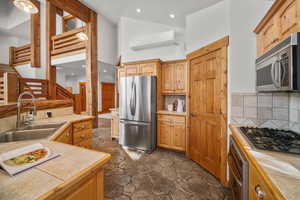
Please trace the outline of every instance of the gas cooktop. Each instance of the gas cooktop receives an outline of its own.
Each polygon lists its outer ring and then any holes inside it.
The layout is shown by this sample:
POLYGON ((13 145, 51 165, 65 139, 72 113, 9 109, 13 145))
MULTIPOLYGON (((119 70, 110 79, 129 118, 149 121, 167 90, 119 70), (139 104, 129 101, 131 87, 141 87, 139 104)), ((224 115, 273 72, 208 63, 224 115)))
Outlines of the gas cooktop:
POLYGON ((242 132, 257 149, 273 151, 286 153, 299 154, 300 156, 300 134, 298 134, 292 131, 288 131, 275 129, 263 128, 256 128, 242 127, 240 128, 242 132))

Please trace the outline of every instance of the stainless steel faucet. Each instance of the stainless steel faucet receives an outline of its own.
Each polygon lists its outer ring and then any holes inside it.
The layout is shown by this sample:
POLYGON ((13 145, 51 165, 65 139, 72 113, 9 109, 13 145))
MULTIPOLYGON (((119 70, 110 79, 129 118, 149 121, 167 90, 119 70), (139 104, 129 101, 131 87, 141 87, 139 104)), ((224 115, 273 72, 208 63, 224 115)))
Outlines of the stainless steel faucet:
POLYGON ((27 125, 29 125, 33 120, 34 122, 34 118, 36 115, 36 100, 34 96, 31 92, 24 92, 20 94, 18 98, 17 109, 17 122, 16 127, 19 128, 20 128, 22 124, 27 125), (33 105, 32 107, 27 107, 25 108, 29 109, 29 113, 27 113, 25 117, 24 117, 22 121, 21 121, 20 117, 21 119, 22 104, 23 96, 24 96, 27 95, 31 96, 31 98, 33 105), (32 115, 29 117, 30 113, 32 115))

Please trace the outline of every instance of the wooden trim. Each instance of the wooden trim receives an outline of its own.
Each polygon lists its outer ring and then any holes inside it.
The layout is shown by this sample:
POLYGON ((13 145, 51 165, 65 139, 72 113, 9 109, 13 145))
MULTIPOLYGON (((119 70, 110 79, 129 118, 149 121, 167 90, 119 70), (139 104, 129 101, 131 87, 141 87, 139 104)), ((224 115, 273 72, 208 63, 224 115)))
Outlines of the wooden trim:
POLYGON ((56 7, 51 4, 50 1, 46 1, 46 76, 49 81, 49 92, 48 90, 49 95, 49 99, 56 99, 56 95, 55 97, 56 92, 55 88, 56 80, 56 67, 52 66, 51 63, 51 53, 53 49, 53 44, 52 37, 56 35, 56 14, 57 10, 56 7))
POLYGON ((178 60, 174 60, 162 61, 162 64, 169 64, 178 63, 187 62, 187 59, 180 59, 178 60))
MULTIPOLYGON (((71 100, 37 100, 36 103, 37 106, 37 110, 41 110, 57 108, 70 107, 74 106, 73 105, 73 101, 71 100)), ((4 105, 0 106, 0 119, 3 118, 15 115, 17 114, 17 104, 11 104, 7 105, 4 105)))
POLYGON ((283 4, 287 1, 285 0, 276 0, 273 4, 271 8, 269 9, 267 13, 256 27, 254 30, 255 33, 259 33, 262 29, 269 21, 275 14, 282 5, 283 4))
POLYGON ((150 60, 135 61, 131 62, 127 62, 120 64, 123 65, 130 65, 141 64, 150 63, 159 62, 157 63, 163 62, 159 59, 148 59, 150 60))
POLYGON ((80 50, 69 52, 61 54, 55 55, 56 56, 51 56, 52 59, 56 59, 68 56, 71 56, 83 53, 86 53, 86 49, 80 49, 80 50))
MULTIPOLYGON (((40 51, 40 12, 36 13, 31 15, 31 54, 30 59, 32 68, 33 67, 40 67, 40 62, 41 58, 40 51)), ((40 1, 36 0, 31 0, 31 2, 35 4, 35 5, 38 9, 40 11, 40 1)))
POLYGON ((90 20, 90 11, 91 9, 82 4, 80 1, 76 0, 47 0, 47 2, 49 2, 54 6, 59 8, 67 12, 75 17, 80 19, 83 21, 88 23, 90 20))
POLYGON ((211 52, 221 48, 223 47, 227 47, 229 44, 229 36, 225 36, 225 37, 210 44, 195 51, 190 53, 187 55, 187 59, 190 60, 196 57, 207 54, 211 52))
POLYGON ((239 147, 246 157, 246 158, 254 167, 257 170, 261 177, 268 186, 274 197, 281 200, 285 199, 279 190, 278 187, 276 187, 264 170, 252 154, 249 148, 247 148, 248 144, 239 131, 236 126, 230 125, 230 128, 232 132, 232 135, 235 141, 238 145, 239 147))
POLYGON ((90 18, 89 16, 90 21, 87 23, 88 35, 89 40, 87 41, 86 42, 87 55, 86 68, 86 72, 87 86, 86 84, 87 91, 86 96, 87 96, 86 100, 87 106, 87 114, 90 115, 95 116, 94 123, 93 122, 94 128, 98 128, 98 67, 97 60, 98 56, 97 39, 97 13, 91 10, 90 9, 89 15, 90 13, 90 18))

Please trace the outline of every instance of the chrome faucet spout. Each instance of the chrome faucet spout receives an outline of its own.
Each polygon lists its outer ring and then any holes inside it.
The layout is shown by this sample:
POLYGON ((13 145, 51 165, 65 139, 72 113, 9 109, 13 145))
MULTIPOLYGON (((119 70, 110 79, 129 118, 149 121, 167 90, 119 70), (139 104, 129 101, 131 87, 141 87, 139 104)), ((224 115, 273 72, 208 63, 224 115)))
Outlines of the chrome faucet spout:
POLYGON ((20 128, 22 123, 28 124, 29 122, 34 120, 34 116, 36 116, 37 109, 36 108, 36 99, 32 93, 30 92, 24 92, 20 94, 18 98, 17 109, 17 122, 16 127, 19 128, 20 128), (21 121, 20 117, 21 119, 22 104, 23 98, 26 94, 27 95, 31 97, 31 100, 33 104, 32 108, 33 110, 33 118, 29 120, 25 120, 21 122, 21 121))

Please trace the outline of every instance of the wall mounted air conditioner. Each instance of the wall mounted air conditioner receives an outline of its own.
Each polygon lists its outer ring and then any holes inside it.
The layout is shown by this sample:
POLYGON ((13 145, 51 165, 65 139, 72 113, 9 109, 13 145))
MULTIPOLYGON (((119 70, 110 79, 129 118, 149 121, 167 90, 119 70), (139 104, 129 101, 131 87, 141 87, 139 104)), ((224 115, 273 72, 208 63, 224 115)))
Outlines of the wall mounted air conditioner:
POLYGON ((131 41, 129 45, 131 49, 135 51, 153 48, 165 46, 177 45, 179 44, 177 40, 176 39, 175 32, 174 30, 170 30, 165 32, 157 33, 150 35, 138 38, 133 41, 131 41))

